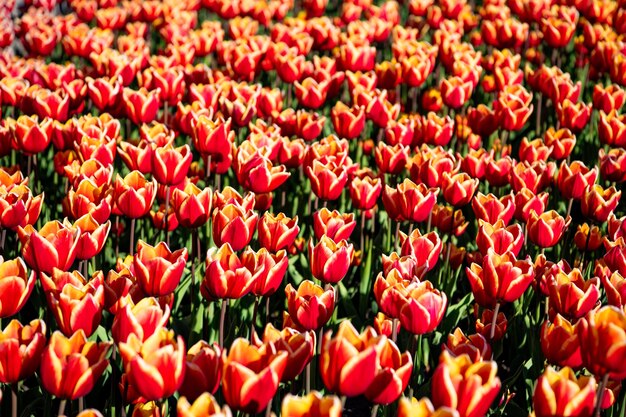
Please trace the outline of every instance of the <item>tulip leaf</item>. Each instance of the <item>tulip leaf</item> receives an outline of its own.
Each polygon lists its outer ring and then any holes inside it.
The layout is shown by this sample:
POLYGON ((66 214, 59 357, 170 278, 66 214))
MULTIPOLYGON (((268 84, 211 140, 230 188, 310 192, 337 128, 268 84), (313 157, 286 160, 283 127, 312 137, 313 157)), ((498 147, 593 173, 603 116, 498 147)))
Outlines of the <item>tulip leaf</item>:
POLYGON ((359 289, 359 311, 361 316, 364 317, 368 306, 368 299, 371 295, 372 267, 372 251, 373 246, 370 241, 365 246, 368 248, 366 257, 365 262, 361 264, 361 277, 359 289))
POLYGON ((347 315, 341 317, 353 320, 353 324, 358 328, 362 325, 361 321, 361 317, 358 313, 353 302, 353 295, 351 295, 345 285, 340 281, 337 286, 339 293, 339 302, 345 311, 347 315))
POLYGON ((449 333, 458 326, 462 319, 469 317, 468 311, 471 310, 471 305, 470 300, 472 296, 472 293, 468 293, 456 303, 448 306, 446 312, 439 329, 442 333, 447 335, 449 333))

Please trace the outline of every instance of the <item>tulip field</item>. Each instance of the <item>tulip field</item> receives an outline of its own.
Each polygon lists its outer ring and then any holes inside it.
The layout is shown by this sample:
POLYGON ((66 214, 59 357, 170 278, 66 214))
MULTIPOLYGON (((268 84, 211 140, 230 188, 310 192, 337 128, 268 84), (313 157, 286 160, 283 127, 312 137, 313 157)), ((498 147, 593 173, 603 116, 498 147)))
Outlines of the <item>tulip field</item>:
POLYGON ((21 417, 241 417, 245 416, 322 417, 616 417, 626 415, 626 212, 622 198, 626 169, 626 0, 0 0, 0 416, 21 417))

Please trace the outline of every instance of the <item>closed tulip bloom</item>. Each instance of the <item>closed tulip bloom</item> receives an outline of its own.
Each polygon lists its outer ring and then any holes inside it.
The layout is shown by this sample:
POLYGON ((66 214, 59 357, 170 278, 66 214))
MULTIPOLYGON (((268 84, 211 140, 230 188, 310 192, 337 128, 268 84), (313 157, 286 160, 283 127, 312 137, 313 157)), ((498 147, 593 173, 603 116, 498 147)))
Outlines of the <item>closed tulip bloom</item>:
POLYGON ((402 328, 413 334, 423 334, 433 332, 443 318, 447 305, 447 296, 442 292, 435 289, 429 281, 423 281, 421 282, 412 282, 406 289, 406 294, 400 308, 400 315, 399 317, 402 328))
POLYGON ((16 121, 14 126, 11 126, 13 133, 15 144, 19 150, 28 155, 35 155, 45 150, 48 146, 52 138, 53 119, 49 118, 45 118, 40 121, 37 116, 33 116, 21 115, 16 121))
POLYGON ((154 401, 169 397, 175 393, 182 384, 185 371, 185 344, 182 336, 176 337, 173 331, 162 328, 142 342, 132 333, 126 342, 121 342, 118 346, 129 378, 129 382, 146 401, 154 401))
POLYGON ((431 270, 436 266, 442 247, 442 242, 440 237, 435 231, 422 235, 416 227, 408 236, 401 232, 400 236, 401 246, 401 256, 411 256, 415 257, 418 267, 425 266, 427 271, 431 270))
POLYGON ((270 159, 257 150, 252 155, 248 155, 240 147, 235 164, 235 173, 240 184, 246 189, 250 190, 255 193, 266 193, 274 191, 279 187, 288 179, 291 174, 286 171, 286 167, 282 165, 275 166, 270 159))
POLYGON ((73 226, 79 230, 80 230, 76 252, 76 259, 83 260, 91 259, 102 251, 106 242, 111 226, 111 222, 107 221, 100 225, 90 214, 86 214, 77 220, 73 226))
POLYGON ((206 392, 199 396, 191 405, 185 396, 180 397, 177 404, 177 415, 180 417, 232 417, 232 413, 227 405, 220 407, 214 397, 207 392, 206 392))
POLYGON ((382 174, 398 175, 402 173, 407 165, 410 149, 409 147, 401 144, 392 145, 388 145, 381 141, 378 144, 374 150, 375 161, 379 171, 382 174))
POLYGON ((518 255, 524 243, 524 236, 522 228, 518 223, 505 227, 503 220, 499 220, 493 225, 479 219, 479 228, 476 240, 478 247, 483 256, 487 254, 489 249, 493 249, 494 252, 501 255, 507 252, 512 252, 514 256, 518 255))
POLYGON ((516 193, 514 199, 515 212, 514 215, 517 220, 523 222, 527 223, 533 212, 539 215, 544 212, 548 204, 549 193, 545 192, 534 194, 529 188, 524 188, 516 193))
POLYGON ((305 367, 313 358, 316 342, 315 332, 313 330, 302 332, 289 327, 285 327, 281 330, 276 329, 270 322, 266 326, 261 339, 254 332, 252 336, 252 342, 258 347, 264 344, 273 343, 277 351, 283 351, 287 352, 287 365, 283 374, 281 381, 286 382, 294 380, 297 376, 301 374, 305 367))
POLYGON ((103 342, 99 343, 88 341, 83 331, 79 330, 67 339, 61 332, 57 331, 53 333, 43 353, 39 373, 43 387, 50 393, 60 398, 74 400, 84 396, 91 392, 97 381, 102 375, 109 363, 106 357, 111 346, 111 342, 103 342))
POLYGON ((599 278, 595 277, 585 281, 581 272, 578 268, 573 268, 570 273, 560 272, 551 276, 552 279, 548 282, 549 294, 549 306, 557 313, 569 318, 576 319, 580 318, 587 314, 596 304, 600 296, 599 283, 599 278))
POLYGON ((16 230, 18 226, 24 227, 28 224, 34 224, 39 217, 44 199, 44 193, 34 196, 29 188, 23 184, 10 187, 7 191, 0 192, 0 227, 7 229, 16 230))
POLYGON ((228 243, 234 251, 239 251, 246 247, 250 242, 255 232, 258 219, 258 215, 250 209, 246 210, 241 206, 237 204, 226 204, 226 205, 214 211, 213 216, 212 234, 214 242, 218 246, 228 243))
POLYGON ((222 348, 216 343, 210 344, 201 340, 188 349, 185 364, 185 374, 183 382, 178 392, 190 401, 194 401, 206 392, 214 394, 219 387, 222 375, 222 348))
POLYGON ((386 336, 378 336, 371 327, 366 328, 360 335, 348 319, 341 323, 336 335, 332 338, 332 331, 327 331, 323 338, 319 360, 321 377, 327 389, 337 394, 352 397, 364 394, 375 380, 377 373, 380 368, 380 362, 379 355, 382 350, 386 340, 386 336))
POLYGON ((534 415, 537 417, 591 417, 594 410, 596 385, 594 377, 589 378, 577 377, 572 369, 567 367, 557 371, 551 367, 547 367, 543 374, 539 378, 533 396, 533 403, 534 415))
POLYGON ((473 84, 469 81, 464 81, 460 76, 455 76, 448 79, 443 79, 440 86, 442 99, 445 105, 452 108, 457 109, 463 106, 468 101, 472 94, 473 90, 473 84))
POLYGON ((384 336, 380 336, 385 340, 378 354, 379 358, 380 367, 377 371, 373 381, 365 392, 365 397, 370 401, 376 404, 387 405, 397 400, 408 385, 411 375, 413 367, 413 360, 408 352, 401 353, 395 343, 384 336))
POLYGON ((604 223, 617 206, 621 196, 621 191, 616 190, 614 186, 605 189, 599 185, 595 185, 587 188, 582 196, 581 203, 581 210, 584 216, 599 223, 604 223))
POLYGON ((222 384, 222 390, 226 403, 233 409, 247 413, 258 413, 265 409, 267 405, 275 395, 287 363, 287 353, 283 351, 276 352, 271 343, 256 347, 244 339, 238 338, 233 343, 224 361, 222 384))
POLYGON ((34 320, 26 325, 22 325, 18 320, 12 320, 0 333, 0 382, 7 384, 15 384, 24 379, 29 377, 38 369, 43 351, 46 344, 46 324, 41 320, 34 320))
POLYGON ((562 162, 557 174, 556 183, 562 196, 568 199, 581 199, 589 186, 594 184, 596 180, 598 172, 596 167, 590 168, 586 167, 581 161, 573 161, 570 165, 565 162, 562 162))
POLYGON ((324 235, 336 242, 349 239, 356 225, 353 213, 347 213, 343 214, 335 210, 331 211, 326 208, 322 208, 313 214, 313 226, 316 239, 321 239, 324 235))
POLYGON ((219 248, 211 248, 207 253, 205 278, 202 283, 201 290, 202 294, 208 299, 237 299, 242 297, 249 293, 254 285, 257 277, 260 272, 254 252, 248 250, 239 256, 227 242, 219 248))
POLYGON ((219 174, 223 174, 230 168, 232 161, 232 150, 235 139, 235 132, 231 130, 232 118, 225 119, 212 120, 209 116, 201 115, 198 119, 192 126, 192 135, 194 147, 203 157, 207 163, 210 159, 210 171, 219 174))
POLYGON ((534 277, 533 270, 533 266, 529 258, 518 260, 510 251, 500 256, 490 249, 487 254, 483 259, 481 266, 473 262, 470 267, 466 268, 467 275, 476 301, 479 305, 486 307, 493 307, 498 303, 515 301, 524 293, 531 283, 534 277))
POLYGON ((410 400, 403 396, 399 401, 397 417, 459 417, 460 415, 458 411, 449 407, 440 407, 435 409, 429 398, 425 397, 419 400, 419 401, 414 397, 410 400))
POLYGON ((472 209, 477 218, 489 223, 494 224, 500 219, 502 219, 505 225, 508 225, 515 211, 515 203, 512 194, 498 198, 492 194, 484 195, 478 191, 477 193, 472 201, 472 209))
POLYGON ((311 281, 305 280, 299 286, 296 291, 289 283, 284 290, 287 298, 287 305, 289 313, 294 322, 304 330, 316 330, 323 326, 329 320, 333 313, 335 306, 335 291, 332 287, 325 290, 311 281))
POLYGON ((407 289, 413 280, 403 277, 399 270, 394 268, 384 274, 380 273, 377 277, 373 288, 374 296, 380 310, 387 316, 393 319, 399 319, 400 315, 401 309, 405 304, 408 291, 407 289))
POLYGON ((329 162, 325 164, 318 160, 314 160, 311 166, 306 166, 305 172, 311 183, 311 187, 314 194, 323 200, 337 200, 341 194, 348 180, 348 174, 345 168, 341 165, 337 165, 333 162, 329 162))
POLYGON ((276 216, 266 211, 261 218, 258 225, 258 240, 261 247, 265 248, 270 252, 275 253, 290 246, 295 240, 300 230, 298 223, 298 217, 290 218, 281 212, 276 216))
POLYGON ((313 277, 327 283, 335 284, 345 277, 349 269, 354 253, 353 245, 344 240, 336 242, 326 236, 322 236, 319 243, 314 245, 311 239, 309 243, 309 259, 311 270, 313 277))
POLYGON ((445 350, 453 356, 459 356, 463 354, 469 355, 473 362, 479 362, 483 360, 490 360, 492 356, 492 349, 487 339, 482 335, 478 333, 466 336, 461 329, 457 327, 454 331, 448 335, 446 343, 442 346, 442 350, 445 350))
POLYGON ((137 251, 134 256, 133 265, 138 284, 144 293, 150 296, 161 296, 173 293, 182 277, 188 257, 187 249, 183 248, 172 252, 163 241, 154 247, 140 240, 137 246, 137 251))
POLYGON ((341 417, 342 413, 342 408, 340 399, 336 396, 322 396, 318 391, 314 391, 303 397, 295 396, 291 394, 287 394, 282 401, 281 412, 281 416, 298 417, 341 417))
POLYGON ((117 175, 115 182, 114 192, 116 207, 123 215, 132 219, 140 218, 148 214, 156 197, 156 180, 149 181, 138 171, 133 171, 123 178, 117 175))
POLYGON ((556 245, 560 240, 565 230, 571 221, 571 217, 563 218, 556 211, 552 210, 538 215, 535 213, 531 213, 529 220, 528 218, 527 229, 528 237, 533 243, 542 248, 547 248, 556 245))
POLYGON ((428 217, 434 206, 439 192, 439 188, 429 188, 422 184, 416 184, 407 178, 394 189, 386 185, 383 194, 383 203, 386 210, 398 214, 400 218, 414 222, 418 222, 425 221, 428 217))
POLYGON ((131 334, 134 334, 140 342, 144 341, 155 333, 160 329, 166 327, 169 321, 170 313, 170 308, 168 304, 159 302, 155 297, 147 297, 142 299, 135 304, 131 299, 121 308, 115 314, 111 328, 111 333, 116 343, 127 342, 131 334))
POLYGON ((557 313, 552 321, 546 320, 541 327, 540 339, 542 351, 548 362, 554 365, 563 366, 568 366, 576 369, 580 368, 582 364, 582 360, 579 341, 575 325, 567 319, 557 313))
POLYGON ((590 372, 599 377, 608 374, 610 379, 618 380, 626 378, 626 363, 623 359, 626 351, 626 315, 623 310, 613 306, 605 306, 597 310, 592 311, 585 317, 580 319, 576 327, 580 342, 583 364, 590 372))
POLYGON ((70 268, 74 261, 79 240, 79 230, 66 223, 62 223, 56 220, 46 223, 38 232, 30 225, 26 225, 24 228, 18 227, 18 234, 22 247, 22 255, 27 265, 37 272, 44 272, 48 274, 52 273, 54 268, 58 268, 62 270, 66 270, 70 268))
POLYGON ((197 228, 205 224, 209 219, 211 212, 213 194, 211 188, 208 187, 201 190, 190 181, 183 190, 175 188, 173 192, 173 204, 176 216, 180 225, 186 228, 197 228))
POLYGON ((100 324, 104 303, 104 288, 103 283, 104 277, 101 271, 97 272, 91 280, 87 282, 79 272, 75 271, 73 282, 63 282, 66 280, 57 275, 71 274, 55 269, 53 273, 54 280, 60 283, 55 289, 46 293, 48 305, 54 315, 59 329, 67 336, 71 335, 80 330, 89 338, 100 324))
POLYGON ((364 178, 355 177, 350 183, 349 189, 352 202, 354 207, 363 210, 369 210, 375 207, 382 190, 382 181, 378 178, 373 178, 369 176, 365 176, 364 178))
POLYGON ((36 280, 36 275, 35 270, 28 274, 24 261, 19 257, 13 260, 4 261, 0 255, 0 318, 12 316, 20 311, 27 301, 34 288, 36 280))
POLYGON ((84 179, 78 183, 78 187, 73 187, 69 190, 66 198, 64 201, 64 207, 67 207, 70 216, 76 219, 88 214, 92 215, 94 219, 100 223, 106 222, 109 218, 111 212, 112 196, 109 184, 105 185, 97 186, 93 180, 89 179, 84 179))
POLYGON ((123 98, 125 113, 130 120, 135 124, 139 125, 143 123, 148 123, 155 120, 160 105, 159 94, 159 89, 149 91, 145 88, 141 88, 136 91, 129 88, 124 88, 123 93, 123 98))
POLYGON ((181 183, 187 175, 193 157, 189 144, 178 148, 169 145, 162 147, 155 147, 152 156, 152 173, 157 182, 164 185, 175 185, 181 183))
POLYGON ((339 137, 347 139, 355 139, 360 136, 365 126, 365 110, 363 106, 359 106, 347 107, 342 101, 338 101, 331 111, 331 120, 336 133, 339 137))
POLYGON ((497 375, 497 364, 492 361, 484 361, 473 363, 468 355, 453 357, 445 350, 440 357, 440 361, 433 376, 433 387, 438 387, 442 389, 432 389, 432 396, 433 404, 438 407, 449 407, 457 410, 460 417, 480 417, 486 414, 491 404, 500 391, 501 383, 497 375))
POLYGON ((278 290, 284 279, 289 264, 286 250, 279 250, 276 254, 270 253, 266 248, 262 248, 255 254, 257 262, 257 271, 255 281, 251 291, 255 296, 260 297, 265 296, 265 297, 273 295, 278 290))
POLYGON ((444 172, 442 176, 442 192, 445 199, 448 203, 456 207, 460 207, 466 205, 472 200, 474 193, 478 187, 479 181, 478 179, 472 179, 467 173, 459 173, 451 175, 446 172, 444 172))

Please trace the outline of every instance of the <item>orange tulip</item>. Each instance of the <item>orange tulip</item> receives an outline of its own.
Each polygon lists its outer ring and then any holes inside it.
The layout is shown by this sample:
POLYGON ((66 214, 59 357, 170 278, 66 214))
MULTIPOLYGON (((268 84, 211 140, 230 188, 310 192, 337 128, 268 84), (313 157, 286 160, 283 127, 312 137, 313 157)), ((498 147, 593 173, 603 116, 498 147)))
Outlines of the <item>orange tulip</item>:
POLYGON ((440 407, 435 410, 429 398, 426 397, 419 400, 413 397, 410 401, 406 398, 402 397, 399 403, 397 417, 459 417, 460 415, 458 411, 452 408, 444 406, 440 407))
POLYGON ((272 344, 265 344, 260 347, 256 347, 244 339, 238 338, 233 343, 228 354, 224 360, 222 384, 222 390, 226 403, 234 409, 248 413, 258 413, 264 410, 275 394, 287 364, 287 352, 282 351, 276 352, 272 344))
POLYGON ((298 217, 291 218, 287 217, 282 212, 275 216, 269 212, 265 212, 262 217, 258 225, 258 240, 260 245, 272 253, 276 253, 282 249, 288 248, 295 240, 300 230, 298 223, 298 217))
POLYGON ((281 407, 281 415, 293 417, 308 417, 312 416, 325 417, 341 417, 342 411, 341 400, 336 396, 322 396, 318 391, 314 391, 303 397, 299 397, 288 393, 284 398, 281 407))
POLYGON ((45 118, 40 121, 37 116, 32 116, 22 115, 16 120, 15 125, 10 126, 13 132, 15 143, 18 149, 29 155, 38 154, 47 148, 52 138, 53 119, 45 118))
POLYGON ((381 349, 378 354, 379 358, 380 366, 371 385, 365 390, 365 397, 373 403, 386 405, 398 399, 409 383, 413 367, 413 361, 408 351, 401 354, 394 341, 382 336, 385 341, 381 349))
POLYGON ((142 342, 136 335, 131 333, 127 342, 121 342, 118 346, 129 378, 129 382, 146 401, 153 401, 162 399, 173 395, 182 384, 185 371, 185 344, 182 336, 175 337, 174 332, 161 327, 151 336, 142 342))
POLYGON ((166 327, 169 321, 170 313, 170 306, 165 303, 160 303, 155 297, 148 297, 142 299, 135 304, 131 298, 123 307, 119 308, 115 314, 111 328, 111 333, 115 342, 118 343, 127 342, 132 333, 142 342, 162 328, 166 327))
POLYGON ((438 407, 449 407, 458 411, 460 417, 480 417, 486 414, 491 404, 500 391, 501 383, 497 375, 497 364, 492 361, 482 361, 474 363, 468 355, 463 354, 453 358, 447 351, 443 351, 440 357, 440 361, 433 376, 433 386, 441 389, 432 389, 432 396, 433 404, 438 407))
POLYGON ((97 343, 88 341, 83 331, 79 330, 68 339, 59 331, 53 333, 46 348, 43 353, 41 361, 40 374, 42 385, 50 393, 60 398, 72 400, 85 396, 91 391, 100 377, 108 366, 109 362, 106 357, 111 346, 110 342, 97 343))
POLYGON ((626 312, 613 306, 604 306, 598 310, 592 311, 585 317, 581 319, 576 326, 578 335, 580 341, 583 364, 588 370, 598 377, 608 374, 610 379, 623 379, 626 375, 626 364, 622 359, 626 350, 626 312))
POLYGON ((13 260, 4 261, 0 256, 0 318, 12 316, 20 311, 27 301, 34 288, 36 280, 36 274, 33 270, 29 276, 24 261, 19 257, 13 260))
POLYGON ((537 417, 546 417, 559 416, 568 417, 572 416, 589 417, 593 414, 595 402, 595 390, 596 384, 594 378, 577 377, 572 369, 568 367, 566 367, 558 371, 549 366, 539 378, 533 396, 533 401, 534 415, 537 417))
POLYGON ((100 225, 90 214, 86 214, 76 221, 73 226, 79 230, 80 230, 76 252, 76 258, 80 260, 85 260, 93 258, 102 251, 106 242, 111 226, 110 220, 100 225))
POLYGON ((23 184, 19 184, 0 191, 0 226, 4 229, 16 230, 18 226, 23 228, 28 224, 33 225, 39 217, 44 199, 44 193, 34 196, 29 188, 23 184))
POLYGON ((185 365, 185 376, 182 384, 179 390, 180 394, 191 401, 201 397, 203 393, 207 392, 211 394, 215 393, 219 387, 222 374, 222 353, 223 351, 217 343, 210 344, 201 340, 188 349, 185 365))
POLYGON ((542 326, 540 335, 541 347, 543 353, 549 363, 560 366, 568 366, 576 369, 580 368, 582 364, 582 360, 579 341, 575 325, 559 314, 557 313, 555 317, 550 321, 546 320, 542 326))
POLYGON ((581 210, 584 216, 594 221, 601 223, 605 222, 618 204, 621 196, 621 191, 617 190, 612 186, 604 190, 601 185, 588 186, 582 195, 581 204, 581 210))
POLYGON ((232 413, 227 405, 220 407, 213 396, 207 392, 205 392, 195 400, 192 405, 183 395, 178 401, 177 406, 177 415, 180 417, 232 417, 232 413))

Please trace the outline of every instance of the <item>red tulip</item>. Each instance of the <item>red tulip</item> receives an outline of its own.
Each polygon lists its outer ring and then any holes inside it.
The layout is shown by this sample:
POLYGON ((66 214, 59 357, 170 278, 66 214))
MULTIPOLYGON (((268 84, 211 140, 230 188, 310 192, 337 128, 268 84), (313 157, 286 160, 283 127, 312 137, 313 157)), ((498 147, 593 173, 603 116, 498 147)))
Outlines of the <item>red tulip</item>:
POLYGON ((234 251, 239 251, 246 247, 250 242, 254 234, 258 220, 258 215, 250 209, 247 210, 239 204, 229 203, 220 208, 216 203, 216 209, 213 214, 212 234, 214 242, 218 246, 228 243, 234 251))
POLYGON ((258 240, 261 247, 265 248, 272 253, 276 253, 282 249, 288 248, 295 240, 300 230, 297 216, 293 218, 288 218, 282 212, 275 216, 269 212, 265 212, 258 225, 258 240))
POLYGON ((17 148, 28 155, 38 154, 47 148, 52 138, 53 119, 49 118, 45 118, 40 121, 36 116, 31 117, 22 114, 16 121, 14 126, 11 126, 17 148))
POLYGON ((578 268, 573 268, 570 273, 560 272, 551 276, 552 279, 548 282, 549 294, 549 306, 557 313, 569 318, 576 319, 580 318, 587 314, 596 304, 600 296, 599 283, 599 278, 592 278, 585 281, 581 272, 578 268))
POLYGON ((312 239, 309 243, 309 259, 311 270, 313 277, 327 283, 336 284, 344 278, 348 271, 354 254, 353 246, 343 239, 337 243, 327 236, 322 236, 318 245, 313 245, 312 239))
POLYGON ((136 124, 148 123, 155 120, 160 105, 159 96, 159 89, 150 91, 145 88, 140 88, 139 90, 135 91, 129 88, 124 88, 123 93, 123 97, 125 112, 129 119, 136 124))
POLYGON ((184 190, 174 189, 173 194, 173 204, 175 213, 179 223, 184 227, 189 228, 197 228, 205 224, 210 217, 212 205, 212 190, 208 187, 201 190, 197 186, 190 182, 185 186, 184 190))
POLYGON ((79 231, 67 223, 62 223, 58 221, 49 221, 37 232, 31 225, 27 225, 23 228, 18 226, 18 233, 22 246, 22 255, 27 265, 37 272, 44 272, 50 275, 55 267, 64 270, 68 270, 74 261, 79 240, 79 231))
POLYGON ((592 311, 585 317, 580 319, 576 327, 580 343, 583 365, 592 373, 597 376, 603 376, 608 374, 610 379, 623 379, 626 375, 626 363, 622 360, 626 347, 626 315, 622 310, 612 306, 605 306, 597 310, 592 311))
POLYGON ((156 180, 148 181, 145 178, 139 171, 133 171, 122 179, 118 174, 115 181, 114 197, 115 195, 116 206, 123 215, 133 219, 140 218, 148 214, 156 196, 156 180))
POLYGON ((429 281, 423 281, 421 282, 413 282, 405 288, 406 294, 401 302, 400 313, 399 317, 402 328, 413 334, 423 334, 433 332, 443 318, 447 304, 447 298, 445 293, 435 289, 429 281))
POLYGON ((39 366, 42 354, 46 344, 46 324, 41 320, 34 320, 25 326, 16 320, 12 320, 0 334, 0 382, 7 384, 16 384, 20 381, 32 375, 36 371, 39 366))
POLYGON ((293 417, 306 417, 310 416, 329 417, 340 417, 342 413, 342 408, 340 399, 336 396, 323 396, 319 393, 314 391, 303 397, 298 397, 288 393, 283 399, 281 407, 281 415, 293 417))
POLYGON ((540 335, 541 347, 543 353, 549 363, 560 366, 568 366, 577 369, 581 367, 582 361, 579 341, 575 325, 559 314, 557 313, 555 317, 550 321, 546 320, 542 326, 540 335))
POLYGON ((492 356, 492 349, 487 339, 482 335, 478 333, 466 336, 461 329, 457 327, 454 332, 448 335, 446 343, 442 346, 442 350, 446 350, 451 356, 456 357, 465 354, 469 356, 471 360, 475 363, 485 360, 490 360, 492 356))
POLYGON ((479 249, 483 256, 487 254, 490 248, 496 253, 501 255, 510 251, 514 256, 518 255, 524 243, 524 236, 522 228, 519 224, 515 224, 505 227, 504 222, 500 219, 493 225, 479 219, 479 228, 476 240, 479 249))
POLYGON ((528 220, 527 227, 528 238, 535 244, 543 248, 551 247, 557 244, 571 221, 571 217, 564 218, 559 215, 556 211, 552 210, 538 215, 533 212, 528 220))
POLYGON ((190 400, 194 401, 206 392, 214 394, 219 387, 222 376, 222 359, 223 350, 219 347, 217 343, 210 344, 201 340, 188 349, 185 365, 185 374, 183 382, 179 390, 180 394, 190 400))
POLYGON ((68 339, 60 332, 53 332, 48 345, 43 352, 40 369, 40 375, 43 387, 49 392, 57 397, 72 400, 82 397, 91 392, 100 377, 108 366, 107 354, 111 346, 111 342, 102 342, 98 343, 88 341, 83 331, 79 330, 68 339))
POLYGON ((33 225, 39 217, 44 199, 44 193, 34 197, 31 191, 25 184, 18 184, 0 192, 0 226, 4 229, 16 230, 17 227, 24 227, 28 224, 33 225))
POLYGON ((201 287, 202 294, 209 300, 216 299, 237 299, 242 297, 251 291, 255 283, 257 277, 262 271, 257 264, 257 260, 253 251, 248 249, 240 257, 235 253, 230 244, 224 243, 219 249, 213 248, 208 250, 206 262, 206 274, 201 287))
POLYGON ((311 281, 303 281, 296 290, 289 283, 284 290, 287 297, 287 305, 289 314, 295 323, 303 329, 308 330, 316 330, 323 326, 330 318, 333 313, 335 306, 335 290, 331 287, 325 290, 311 281))
POLYGON ((539 378, 533 396, 533 403, 534 413, 537 417, 566 416, 592 417, 595 403, 595 390, 596 384, 594 378, 577 377, 572 369, 567 366, 559 371, 555 371, 552 367, 548 367, 539 378))
POLYGON ((137 246, 137 251, 134 255, 133 267, 137 278, 137 282, 144 293, 150 296, 163 296, 174 292, 182 277, 188 257, 187 249, 183 248, 172 252, 163 241, 154 247, 140 240, 137 246))
POLYGON ((166 327, 168 323, 170 315, 170 308, 168 304, 159 302, 155 297, 146 297, 135 303, 130 299, 123 307, 119 308, 115 314, 111 328, 111 333, 116 343, 127 342, 131 334, 134 334, 140 342, 143 342, 159 330, 166 327))
POLYGON ((604 189, 600 185, 588 186, 582 195, 581 204, 581 210, 584 216, 594 221, 601 223, 605 222, 618 204, 621 196, 621 191, 617 191, 612 185, 610 188, 604 189))
POLYGON ((19 257, 13 260, 4 261, 0 256, 0 318, 9 317, 19 312, 28 300, 36 282, 36 274, 33 270, 29 276, 24 261, 19 257))

